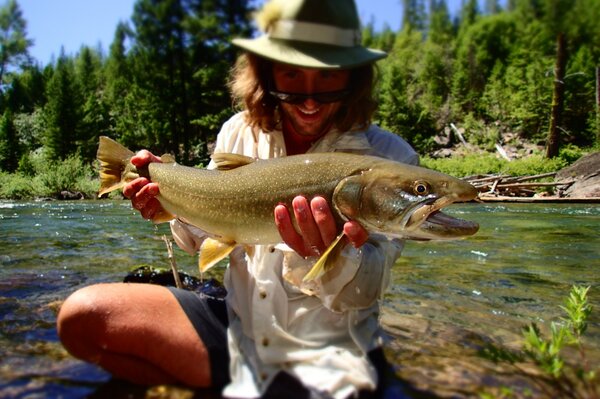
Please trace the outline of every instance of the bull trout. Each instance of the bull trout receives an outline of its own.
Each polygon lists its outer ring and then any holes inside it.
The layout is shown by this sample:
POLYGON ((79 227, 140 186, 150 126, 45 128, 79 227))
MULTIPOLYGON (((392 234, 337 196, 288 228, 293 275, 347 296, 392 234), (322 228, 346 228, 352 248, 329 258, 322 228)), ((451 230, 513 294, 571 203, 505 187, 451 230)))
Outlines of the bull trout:
MULTIPOLYGON (((438 172, 377 157, 342 153, 305 154, 265 160, 259 160, 235 154, 217 153, 212 156, 216 170, 206 170, 179 165, 168 155, 161 157, 162 163, 152 163, 138 170, 130 161, 134 153, 108 137, 101 137, 97 157, 100 162, 101 195, 120 188, 133 179, 143 175, 159 185, 160 194, 156 197, 166 212, 156 216, 153 221, 159 223, 178 217, 208 233, 212 237, 205 240, 200 250, 199 265, 201 272, 206 270, 228 255, 236 245, 278 244, 282 241, 274 221, 274 208, 279 204, 285 204, 290 210, 293 198, 301 194, 309 200, 316 196, 323 196, 328 202, 340 227, 348 220, 355 220, 371 233, 379 233, 389 237, 422 240, 459 238, 474 234, 478 229, 478 223, 458 219, 442 213, 440 209, 453 203, 472 200, 477 197, 477 190, 467 182, 438 172)), ((315 264, 303 280, 308 281, 319 277, 329 269, 336 252, 343 244, 341 234, 315 264)))

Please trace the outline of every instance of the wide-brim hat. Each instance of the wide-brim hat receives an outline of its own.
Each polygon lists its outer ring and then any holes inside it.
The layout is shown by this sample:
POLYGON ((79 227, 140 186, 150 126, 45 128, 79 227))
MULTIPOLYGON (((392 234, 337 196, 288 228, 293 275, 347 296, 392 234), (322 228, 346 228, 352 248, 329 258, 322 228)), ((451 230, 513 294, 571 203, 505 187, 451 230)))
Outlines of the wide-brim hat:
POLYGON ((251 39, 235 38, 232 42, 243 49, 273 61, 308 68, 337 69, 346 69, 374 62, 385 57, 386 53, 380 50, 365 48, 361 43, 361 27, 354 0, 269 0, 256 15, 256 21, 263 35, 251 39))

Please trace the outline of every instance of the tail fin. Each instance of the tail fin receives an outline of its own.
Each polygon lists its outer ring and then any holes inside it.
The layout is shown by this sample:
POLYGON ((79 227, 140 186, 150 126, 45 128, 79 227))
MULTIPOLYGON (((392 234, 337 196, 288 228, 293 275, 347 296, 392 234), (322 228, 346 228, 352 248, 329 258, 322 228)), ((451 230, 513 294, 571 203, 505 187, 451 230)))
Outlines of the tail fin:
POLYGON ((130 159, 135 153, 113 140, 105 136, 101 136, 99 140, 99 145, 97 153, 97 158, 100 162, 100 176, 101 184, 98 196, 101 196, 114 190, 120 189, 124 186, 126 182, 122 177, 130 159))

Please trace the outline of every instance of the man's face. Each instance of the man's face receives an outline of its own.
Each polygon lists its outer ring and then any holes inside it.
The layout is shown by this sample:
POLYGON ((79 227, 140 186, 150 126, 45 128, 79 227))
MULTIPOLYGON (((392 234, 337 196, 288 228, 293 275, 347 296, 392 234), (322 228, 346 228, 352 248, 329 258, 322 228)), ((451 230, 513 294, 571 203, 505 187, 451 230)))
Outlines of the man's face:
MULTIPOLYGON (((273 71, 275 91, 291 94, 302 94, 309 95, 323 93, 339 92, 347 89, 350 75, 350 70, 325 70, 301 68, 283 64, 274 64, 273 71)), ((280 101, 280 108, 283 119, 290 123, 298 135, 320 137, 329 129, 337 112, 341 106, 341 98, 333 102, 320 103, 317 98, 306 98, 294 103, 280 101)), ((336 95, 328 97, 335 99, 336 95)))

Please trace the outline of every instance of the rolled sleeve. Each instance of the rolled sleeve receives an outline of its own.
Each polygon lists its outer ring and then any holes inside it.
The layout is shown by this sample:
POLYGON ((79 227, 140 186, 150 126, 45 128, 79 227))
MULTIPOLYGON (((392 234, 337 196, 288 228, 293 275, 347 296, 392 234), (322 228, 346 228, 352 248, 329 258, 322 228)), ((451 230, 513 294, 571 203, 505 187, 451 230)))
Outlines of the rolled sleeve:
MULTIPOLYGON (((333 311, 344 311, 369 308, 379 299, 387 287, 391 268, 400 255, 403 245, 402 241, 394 240, 389 240, 384 237, 374 237, 358 250, 349 246, 354 252, 359 252, 356 256, 344 259, 344 266, 348 263, 353 261, 358 264, 353 278, 345 284, 341 290, 333 291, 325 305, 333 311)), ((322 285, 327 293, 327 284, 322 285)))
POLYGON ((302 281, 303 277, 315 263, 315 258, 305 259, 290 251, 284 252, 284 276, 287 281, 300 288, 304 293, 318 297, 326 308, 335 312, 341 312, 369 308, 378 300, 387 286, 389 279, 389 271, 400 254, 403 246, 402 242, 398 240, 389 240, 383 236, 373 235, 373 237, 359 249, 346 245, 341 252, 333 268, 316 280, 307 282, 302 281))
POLYGON ((179 248, 191 255, 197 254, 203 241, 207 238, 207 234, 202 230, 179 219, 173 219, 170 223, 171 232, 174 240, 179 248))

